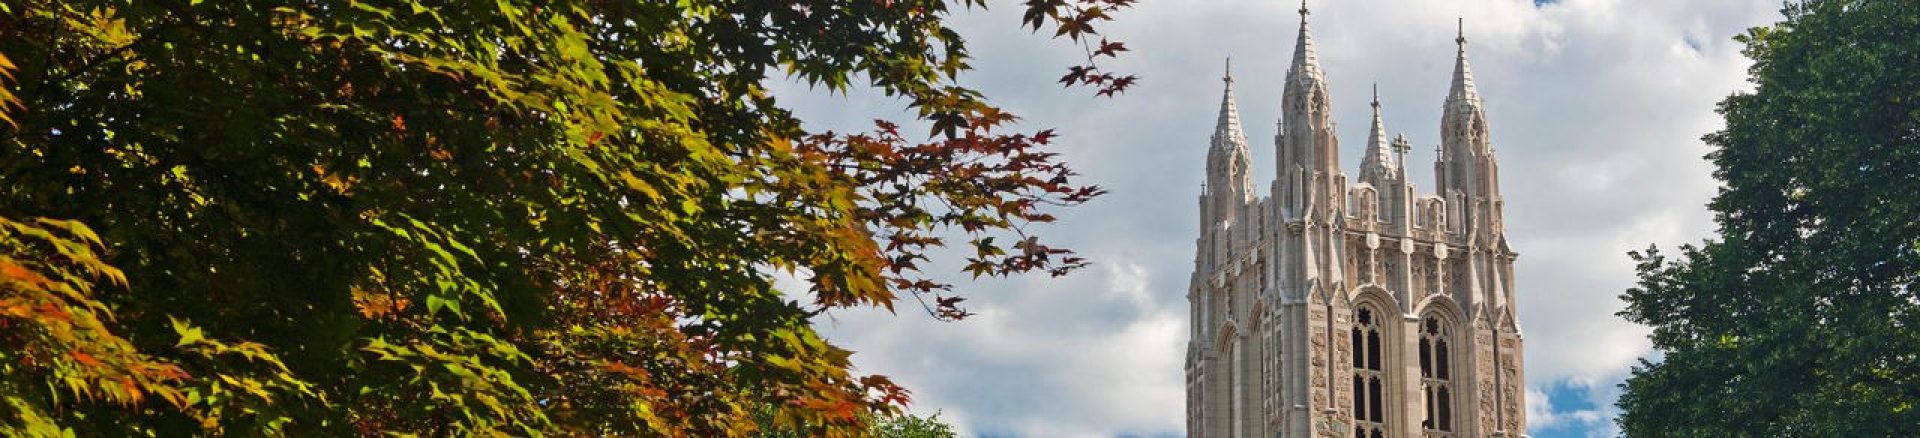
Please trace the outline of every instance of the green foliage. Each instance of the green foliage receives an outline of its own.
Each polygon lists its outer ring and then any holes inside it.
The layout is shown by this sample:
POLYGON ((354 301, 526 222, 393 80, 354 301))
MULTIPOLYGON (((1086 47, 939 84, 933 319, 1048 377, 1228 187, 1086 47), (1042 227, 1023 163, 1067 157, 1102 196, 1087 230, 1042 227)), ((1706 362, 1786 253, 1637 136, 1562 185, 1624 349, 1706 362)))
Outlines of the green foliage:
MULTIPOLYGON (((0 427, 33 435, 348 435, 409 434, 737 436, 752 433, 750 406, 767 406, 774 425, 814 436, 860 435, 907 402, 907 392, 882 376, 853 376, 846 351, 819 337, 810 322, 824 311, 849 306, 891 307, 905 293, 939 319, 965 318, 951 285, 934 281, 917 266, 956 236, 979 251, 964 261, 972 275, 1066 274, 1087 263, 1026 233, 1028 224, 1053 221, 1045 208, 1078 205, 1100 194, 1047 151, 1053 132, 1005 133, 1015 118, 955 81, 969 63, 963 39, 943 22, 955 7, 985 7, 978 0, 897 0, 866 2, 572 1, 258 1, 18 0, 0 5, 0 273, 0 427), (808 133, 764 86, 781 74, 836 91, 866 85, 909 102, 934 135, 915 142, 884 120, 869 134, 808 133), (802 274, 809 291, 775 291, 775 272, 802 274)), ((1092 42, 1093 26, 1133 0, 1028 1, 1025 27, 1048 27, 1100 57, 1126 50, 1119 42, 1092 42)), ((1135 81, 1086 64, 1064 80, 1112 96, 1135 81)))
POLYGON ((1729 97, 1719 106, 1728 126, 1704 139, 1717 148, 1710 156, 1725 187, 1712 203, 1721 237, 1670 256, 1655 249, 1632 254, 1639 263, 1640 284, 1627 292, 1624 318, 1651 326, 1659 362, 1642 362, 1624 386, 1620 423, 1628 435, 1641 436, 1920 436, 1920 253, 1920 85, 1920 3, 1896 0, 1817 0, 1787 5, 1786 21, 1742 35, 1757 90, 1729 97))
MULTIPOLYGON (((898 413, 871 418, 871 426, 867 432, 868 436, 892 438, 951 438, 957 436, 951 425, 941 421, 938 413, 925 417, 902 413, 898 413)), ((807 436, 791 427, 781 426, 775 422, 776 410, 766 406, 762 406, 754 412, 754 419, 761 430, 753 435, 757 438, 799 438, 807 436)))
POLYGON ((883 418, 875 424, 873 435, 882 437, 897 438, 952 438, 956 435, 951 426, 940 421, 938 413, 928 417, 921 417, 913 415, 900 415, 883 418))

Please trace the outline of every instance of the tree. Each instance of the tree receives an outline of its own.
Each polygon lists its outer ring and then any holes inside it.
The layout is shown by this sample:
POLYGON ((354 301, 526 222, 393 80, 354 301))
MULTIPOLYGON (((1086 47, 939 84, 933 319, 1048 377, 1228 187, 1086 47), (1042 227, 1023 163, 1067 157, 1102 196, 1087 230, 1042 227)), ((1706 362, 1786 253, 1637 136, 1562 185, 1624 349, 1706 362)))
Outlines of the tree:
POLYGON ((1876 0, 1816 0, 1786 5, 1785 21, 1741 35, 1757 89, 1733 95, 1719 105, 1726 129, 1706 136, 1723 189, 1712 202, 1720 237, 1698 246, 1685 246, 1672 258, 1655 248, 1632 254, 1639 266, 1639 284, 1625 293, 1627 319, 1650 326, 1658 362, 1642 361, 1624 385, 1619 423, 1630 436, 1920 436, 1920 286, 1920 166, 1920 50, 1920 2, 1876 0))
MULTIPOLYGON (((0 374, 0 428, 52 434, 578 434, 743 435, 752 431, 748 406, 771 405, 774 424, 818 435, 865 434, 869 419, 897 412, 908 393, 882 376, 856 376, 848 370, 848 352, 820 338, 809 323, 824 311, 851 306, 892 307, 905 294, 938 318, 963 319, 962 298, 918 269, 951 239, 964 239, 973 276, 1071 272, 1087 263, 1026 233, 1026 225, 1054 220, 1044 209, 1077 205, 1100 194, 1047 151, 1053 132, 1009 133, 1015 119, 957 81, 970 62, 962 37, 943 22, 955 8, 986 7, 979 0, 773 1, 354 1, 18 0, 0 4, 0 374), (833 91, 868 85, 909 102, 933 133, 919 142, 887 120, 866 134, 806 132, 765 85, 781 73, 833 91), (802 303, 773 288, 773 272, 797 272, 810 282, 802 303)), ((1087 46, 1089 62, 1060 80, 1111 96, 1135 80, 1100 70, 1091 60, 1126 50, 1119 42, 1091 41, 1093 26, 1133 0, 1027 1, 1024 25, 1087 46)))
POLYGON ((874 435, 883 437, 896 438, 952 438, 956 435, 951 426, 941 421, 938 413, 931 416, 923 417, 912 415, 901 415, 884 418, 876 423, 874 427, 874 435))
MULTIPOLYGON (((889 438, 950 438, 957 436, 951 425, 940 420, 939 413, 925 417, 903 413, 888 415, 883 415, 871 419, 871 426, 867 433, 871 436, 889 438)), ((773 424, 773 410, 764 406, 756 411, 755 419, 761 431, 755 434, 756 438, 799 438, 807 436, 794 428, 773 424)))

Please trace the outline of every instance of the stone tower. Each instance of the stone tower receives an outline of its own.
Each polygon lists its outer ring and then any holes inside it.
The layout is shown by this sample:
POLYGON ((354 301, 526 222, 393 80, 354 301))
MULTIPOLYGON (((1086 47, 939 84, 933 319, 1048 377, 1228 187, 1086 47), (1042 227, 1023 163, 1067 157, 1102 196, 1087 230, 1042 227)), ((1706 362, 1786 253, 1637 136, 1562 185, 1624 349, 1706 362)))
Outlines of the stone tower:
POLYGON ((1199 199, 1201 230, 1188 294, 1192 325, 1186 366, 1188 435, 1198 437, 1347 437, 1380 438, 1523 436, 1526 429, 1521 337, 1516 319, 1512 266, 1516 256, 1504 237, 1503 204, 1484 106, 1468 68, 1464 31, 1456 40, 1459 48, 1440 126, 1440 152, 1435 162, 1437 195, 1421 195, 1405 173, 1411 143, 1404 134, 1388 139, 1377 94, 1372 98, 1373 120, 1356 182, 1340 169, 1328 84, 1314 51, 1304 3, 1292 63, 1286 75, 1275 142, 1279 177, 1264 197, 1255 193, 1250 174, 1250 154, 1235 102, 1230 64, 1218 120, 1208 151, 1206 184, 1199 199))

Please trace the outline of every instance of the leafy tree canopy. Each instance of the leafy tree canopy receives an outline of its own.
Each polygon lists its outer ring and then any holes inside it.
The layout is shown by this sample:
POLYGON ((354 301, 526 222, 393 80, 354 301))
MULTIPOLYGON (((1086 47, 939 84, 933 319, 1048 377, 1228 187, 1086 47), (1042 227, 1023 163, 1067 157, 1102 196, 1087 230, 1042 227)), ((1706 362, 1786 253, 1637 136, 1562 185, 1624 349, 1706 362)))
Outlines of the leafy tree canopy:
MULTIPOLYGON (((926 417, 910 414, 901 413, 890 415, 882 415, 872 419, 871 425, 867 432, 872 436, 888 438, 951 438, 957 436, 951 425, 941 420, 938 413, 926 417)), ((773 424, 773 409, 763 408, 757 412, 755 418, 761 431, 755 434, 755 438, 800 438, 808 436, 801 431, 773 424)))
POLYGON ((1652 326, 1658 363, 1643 361, 1624 386, 1619 422, 1628 435, 1642 436, 1920 436, 1920 287, 1920 94, 1920 2, 1897 0, 1817 0, 1787 4, 1784 23, 1753 29, 1737 39, 1747 45, 1755 91, 1735 94, 1719 104, 1727 128, 1706 136, 1723 189, 1712 202, 1720 237, 1670 256, 1655 249, 1632 255, 1639 262, 1639 284, 1625 293, 1627 319, 1652 326))
MULTIPOLYGON (((1047 150, 1053 132, 1008 132, 1014 119, 956 80, 970 63, 963 38, 944 22, 958 8, 986 7, 980 0, 771 1, 15 0, 0 3, 0 429, 79 435, 285 434, 738 435, 752 433, 751 406, 769 405, 772 424, 816 435, 867 435, 869 419, 895 412, 908 393, 881 376, 854 375, 846 351, 820 338, 809 321, 833 307, 892 305, 903 294, 940 318, 963 318, 959 297, 918 269, 951 239, 961 239, 972 275, 1064 274, 1086 263, 1025 233, 1027 224, 1052 221, 1045 209, 1084 203, 1102 190, 1069 181, 1075 174, 1047 150), (837 91, 869 86, 906 101, 933 133, 925 138, 882 120, 870 134, 809 133, 765 86, 783 76, 837 91), (775 291, 773 273, 796 272, 809 280, 807 291, 775 291)), ((1091 60, 1126 48, 1095 37, 1093 26, 1133 0, 1026 1, 1024 26, 1084 45, 1091 60)), ((1111 95, 1134 81, 1085 64, 1060 81, 1111 95)))

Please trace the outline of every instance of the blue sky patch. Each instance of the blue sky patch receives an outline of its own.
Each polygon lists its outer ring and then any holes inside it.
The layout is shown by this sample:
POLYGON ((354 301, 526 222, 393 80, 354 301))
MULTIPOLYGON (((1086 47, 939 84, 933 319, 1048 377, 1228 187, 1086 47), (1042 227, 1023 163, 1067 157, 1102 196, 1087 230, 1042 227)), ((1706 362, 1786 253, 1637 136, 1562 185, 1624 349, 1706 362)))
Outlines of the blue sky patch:
POLYGON ((1589 386, 1569 380, 1563 380, 1545 389, 1551 418, 1528 418, 1531 426, 1530 435, 1536 438, 1548 438, 1609 436, 1614 414, 1614 407, 1607 403, 1596 403, 1595 399, 1613 400, 1617 395, 1619 381, 1609 381, 1597 386, 1589 386), (1595 394, 1596 390, 1605 394, 1595 394))

